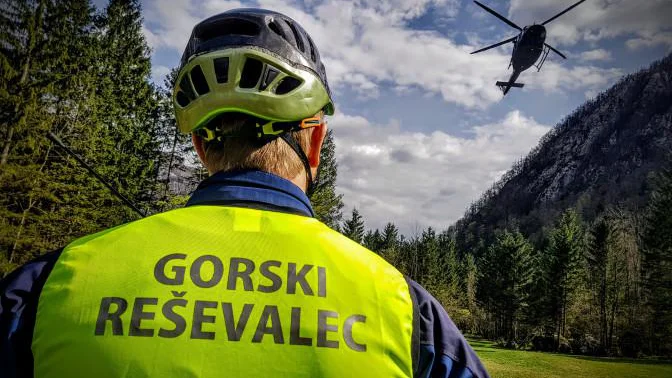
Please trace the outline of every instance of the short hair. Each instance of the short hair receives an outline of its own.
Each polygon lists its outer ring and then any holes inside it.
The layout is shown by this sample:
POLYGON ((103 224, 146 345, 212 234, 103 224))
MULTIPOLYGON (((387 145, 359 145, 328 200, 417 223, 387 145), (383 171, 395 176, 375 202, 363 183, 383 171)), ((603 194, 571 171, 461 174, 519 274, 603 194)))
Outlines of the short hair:
MULTIPOLYGON (((222 172, 249 169, 255 169, 271 173, 287 179, 292 179, 301 173, 304 169, 303 163, 293 149, 283 140, 279 138, 262 145, 250 137, 226 137, 219 140, 206 141, 204 146, 205 154, 204 164, 210 173, 222 172)), ((240 130, 245 126, 249 127, 249 116, 241 113, 225 113, 212 121, 208 128, 212 130, 218 127, 220 132, 231 135, 241 134, 240 130)), ((297 131, 293 131, 291 136, 297 140, 300 147, 305 151, 309 148, 311 133, 310 128, 297 131)))

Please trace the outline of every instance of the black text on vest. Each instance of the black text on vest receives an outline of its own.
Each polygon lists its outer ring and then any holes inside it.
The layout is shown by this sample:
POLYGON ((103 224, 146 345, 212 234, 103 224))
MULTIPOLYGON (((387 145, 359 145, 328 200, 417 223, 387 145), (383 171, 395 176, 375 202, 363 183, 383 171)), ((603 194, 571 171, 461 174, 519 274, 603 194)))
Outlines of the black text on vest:
POLYGON ((275 344, 310 346, 321 348, 339 348, 343 344, 353 351, 365 352, 368 346, 354 336, 358 327, 365 326, 367 316, 360 314, 343 316, 335 309, 318 309, 308 314, 301 306, 285 306, 278 304, 264 303, 264 293, 281 293, 287 295, 301 295, 318 299, 327 298, 327 272, 325 267, 272 260, 264 261, 258 264, 247 258, 231 257, 226 265, 219 257, 212 255, 201 255, 187 265, 187 254, 171 254, 159 259, 154 268, 154 277, 158 283, 171 286, 184 286, 186 281, 200 288, 221 288, 216 292, 238 291, 263 293, 255 296, 253 303, 228 301, 224 298, 189 299, 186 291, 171 290, 168 298, 148 297, 125 298, 110 296, 101 299, 94 334, 99 337, 104 335, 172 338, 185 337, 192 339, 260 343, 266 338, 272 339, 275 344), (170 327, 159 326, 155 323, 164 324, 169 323, 170 327), (311 325, 307 323, 307 318, 312 319, 311 325))

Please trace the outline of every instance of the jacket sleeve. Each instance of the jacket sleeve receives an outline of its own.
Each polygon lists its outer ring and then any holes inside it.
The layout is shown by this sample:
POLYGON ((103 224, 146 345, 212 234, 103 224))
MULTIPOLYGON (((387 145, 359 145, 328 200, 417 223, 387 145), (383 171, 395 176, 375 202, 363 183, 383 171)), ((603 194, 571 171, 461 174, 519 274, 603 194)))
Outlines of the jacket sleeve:
POLYGON ((0 281, 0 367, 0 378, 33 378, 33 359, 31 349, 33 330, 35 322, 39 295, 46 280, 61 252, 60 250, 42 256, 18 268, 0 281))
POLYGON ((421 286, 413 280, 407 279, 415 307, 414 316, 414 337, 419 345, 413 351, 416 362, 415 370, 415 378, 488 378, 489 375, 474 351, 469 345, 464 337, 454 324, 441 304, 421 286))

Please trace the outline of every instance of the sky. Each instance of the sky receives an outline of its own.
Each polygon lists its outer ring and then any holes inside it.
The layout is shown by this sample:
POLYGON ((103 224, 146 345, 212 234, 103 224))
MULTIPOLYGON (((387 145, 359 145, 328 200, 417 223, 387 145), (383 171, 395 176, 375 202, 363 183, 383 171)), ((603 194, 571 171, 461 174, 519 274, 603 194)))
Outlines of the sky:
MULTIPOLYGON (((389 220, 410 236, 431 225, 440 230, 452 225, 476 199, 518 160, 528 154, 541 137, 583 102, 614 84, 622 75, 633 72, 672 52, 672 0, 589 0, 548 25, 547 42, 567 55, 567 61, 552 53, 539 73, 533 68, 523 73, 517 81, 525 83, 524 89, 514 89, 504 98, 494 82, 507 80, 511 72, 507 69, 512 48, 511 43, 473 56, 469 52, 516 35, 516 31, 469 1, 449 0, 269 0, 247 1, 208 0, 143 0, 144 32, 152 51, 152 79, 159 84, 172 67, 176 67, 194 24, 212 15, 237 7, 260 7, 282 12, 300 23, 314 39, 322 56, 336 105, 336 115, 327 119, 335 134, 338 169, 337 192, 343 194, 345 219, 355 206, 365 218, 367 228, 382 228, 389 220)), ((572 4, 576 0, 481 0, 522 27, 536 22, 541 23, 572 4)))

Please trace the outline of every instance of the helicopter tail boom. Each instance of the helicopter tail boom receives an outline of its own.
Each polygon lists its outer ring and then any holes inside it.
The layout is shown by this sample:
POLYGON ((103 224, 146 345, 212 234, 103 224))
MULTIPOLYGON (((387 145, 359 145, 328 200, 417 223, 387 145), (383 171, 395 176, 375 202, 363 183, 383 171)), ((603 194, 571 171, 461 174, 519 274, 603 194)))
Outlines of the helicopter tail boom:
POLYGON ((525 84, 521 83, 517 83, 515 82, 518 77, 521 73, 517 71, 514 71, 511 76, 508 82, 497 81, 496 84, 502 91, 505 96, 511 88, 523 88, 525 84))
POLYGON ((502 87, 509 87, 522 88, 524 87, 524 83, 512 83, 497 81, 496 84, 497 86, 502 87))

